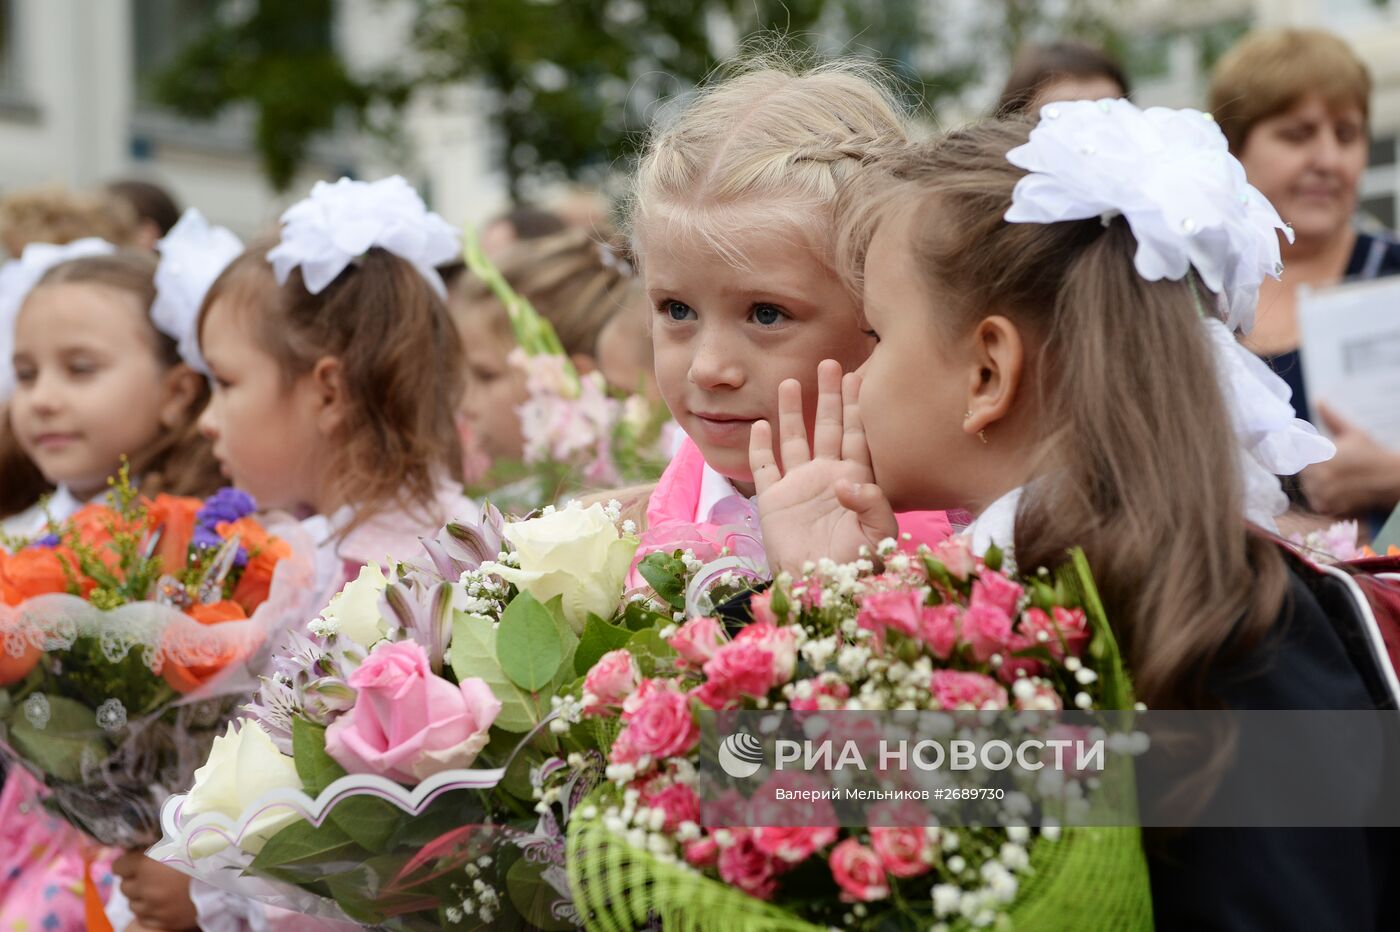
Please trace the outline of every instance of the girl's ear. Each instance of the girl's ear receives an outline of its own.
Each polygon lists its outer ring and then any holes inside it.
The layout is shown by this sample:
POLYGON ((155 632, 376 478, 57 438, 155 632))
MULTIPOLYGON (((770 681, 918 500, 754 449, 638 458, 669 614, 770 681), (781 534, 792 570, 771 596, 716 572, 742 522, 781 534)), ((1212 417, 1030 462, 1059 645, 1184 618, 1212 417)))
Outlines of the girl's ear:
POLYGON ((994 315, 984 319, 977 327, 972 336, 974 367, 969 374, 969 388, 967 405, 968 417, 964 420, 963 429, 969 434, 978 434, 1009 415, 1016 402, 1025 364, 1025 348, 1021 333, 1014 323, 1004 316, 994 315))
POLYGON ((159 411, 160 423, 167 429, 175 429, 201 412, 191 410, 199 396, 204 384, 204 377, 186 364, 180 363, 170 368, 162 380, 162 396, 159 411))
POLYGON ((338 358, 327 356, 318 360, 310 374, 310 381, 313 394, 312 401, 317 428, 323 436, 331 436, 344 423, 349 397, 342 364, 338 358))

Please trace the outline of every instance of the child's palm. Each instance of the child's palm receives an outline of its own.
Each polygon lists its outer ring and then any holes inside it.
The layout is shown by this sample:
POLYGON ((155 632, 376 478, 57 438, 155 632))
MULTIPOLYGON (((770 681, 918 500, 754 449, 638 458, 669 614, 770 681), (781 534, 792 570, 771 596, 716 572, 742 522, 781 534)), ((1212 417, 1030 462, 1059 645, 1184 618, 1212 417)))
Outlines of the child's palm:
POLYGON ((780 386, 779 429, 785 473, 778 466, 773 455, 771 428, 763 421, 754 426, 749 454, 757 488, 760 520, 770 562, 777 571, 799 572, 806 561, 826 557, 843 562, 857 559, 862 548, 873 549, 883 538, 895 536, 897 528, 890 506, 873 481, 858 405, 859 378, 851 374, 842 380, 839 365, 827 360, 819 369, 819 395, 812 450, 808 449, 807 433, 803 424, 800 386, 790 381, 780 386))

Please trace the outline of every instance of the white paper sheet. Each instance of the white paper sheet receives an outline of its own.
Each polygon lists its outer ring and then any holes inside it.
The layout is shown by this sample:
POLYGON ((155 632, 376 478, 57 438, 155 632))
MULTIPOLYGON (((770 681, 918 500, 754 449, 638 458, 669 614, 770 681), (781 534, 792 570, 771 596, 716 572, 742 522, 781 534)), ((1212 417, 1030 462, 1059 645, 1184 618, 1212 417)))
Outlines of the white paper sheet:
POLYGON ((1311 419, 1322 427, 1316 409, 1319 400, 1372 435, 1376 440, 1400 450, 1400 276, 1319 289, 1300 286, 1298 296, 1302 370, 1309 400, 1311 419))

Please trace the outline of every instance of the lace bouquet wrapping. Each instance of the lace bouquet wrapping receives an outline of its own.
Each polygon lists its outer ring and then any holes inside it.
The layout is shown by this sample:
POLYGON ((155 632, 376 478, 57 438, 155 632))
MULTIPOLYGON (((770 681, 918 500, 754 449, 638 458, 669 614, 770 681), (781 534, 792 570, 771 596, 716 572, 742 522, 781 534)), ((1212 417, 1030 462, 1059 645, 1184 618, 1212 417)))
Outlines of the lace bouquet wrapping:
POLYGON ((0 554, 0 751, 44 783, 46 805, 100 843, 127 848, 147 846, 159 837, 159 807, 168 793, 188 784, 219 727, 257 682, 253 672, 279 628, 297 615, 298 594, 309 583, 310 567, 251 517, 252 500, 229 488, 207 500, 166 496, 144 501, 131 490, 124 475, 114 488, 112 505, 89 505, 39 539, 0 554))
POLYGON ((529 398, 518 409, 524 442, 521 462, 496 462, 486 467, 481 494, 522 513, 561 499, 578 490, 611 488, 657 481, 665 468, 676 429, 664 404, 644 396, 619 392, 608 385, 600 372, 579 373, 557 337, 551 324, 511 287, 470 236, 463 254, 472 272, 488 284, 507 311, 517 343, 507 362, 523 374, 529 398))
POLYGON ((426 544, 423 564, 364 568, 302 634, 294 634, 277 654, 253 706, 218 739, 188 794, 171 798, 162 814, 164 837, 149 855, 214 885, 310 915, 347 919, 385 929, 571 928, 574 924, 561 825, 602 774, 601 737, 563 727, 557 703, 611 645, 614 631, 637 629, 652 638, 661 617, 638 602, 620 607, 636 539, 613 505, 549 509, 536 519, 507 523, 490 507, 479 526, 451 525, 426 544))
MULTIPOLYGON (((751 600, 753 621, 733 636, 715 618, 699 615, 662 630, 668 654, 639 655, 628 646, 603 656, 580 691, 581 723, 614 728, 603 782, 574 811, 567 828, 570 879, 581 921, 588 929, 627 930, 656 924, 665 929, 787 930, 831 928, 1143 928, 1152 925, 1148 877, 1138 828, 1017 827, 1012 820, 983 820, 983 827, 931 826, 920 809, 912 818, 844 828, 816 801, 800 825, 768 822, 747 808, 761 803, 729 789, 717 800, 728 827, 702 827, 700 753, 704 710, 786 710, 797 712, 894 709, 1020 713, 1133 708, 1131 687, 1081 553, 1054 576, 1019 577, 1002 569, 996 550, 978 560, 960 538, 913 558, 888 551, 885 572, 876 574, 868 560, 842 566, 825 561, 800 580, 783 577, 751 600)), ((1121 804, 1135 805, 1131 777, 1110 788, 1121 804)), ((770 780, 803 782, 806 774, 774 771, 770 780)), ((1070 780, 1068 797, 1083 800, 1070 780)))

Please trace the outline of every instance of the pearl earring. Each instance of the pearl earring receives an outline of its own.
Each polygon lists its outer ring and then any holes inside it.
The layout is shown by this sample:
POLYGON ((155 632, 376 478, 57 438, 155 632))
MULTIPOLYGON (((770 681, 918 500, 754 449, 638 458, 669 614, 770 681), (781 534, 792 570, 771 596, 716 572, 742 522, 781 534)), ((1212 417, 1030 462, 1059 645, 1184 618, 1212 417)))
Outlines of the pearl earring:
MULTIPOLYGON (((983 444, 987 444, 989 442, 984 429, 978 431, 977 435, 983 444)), ((964 415, 964 421, 969 420, 972 416, 972 412, 968 411, 964 415)))

